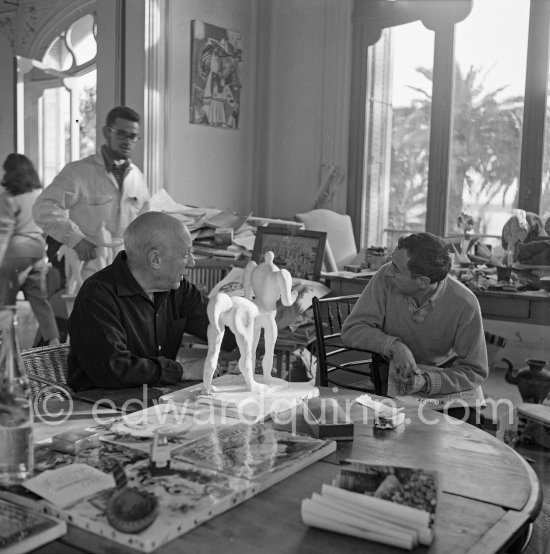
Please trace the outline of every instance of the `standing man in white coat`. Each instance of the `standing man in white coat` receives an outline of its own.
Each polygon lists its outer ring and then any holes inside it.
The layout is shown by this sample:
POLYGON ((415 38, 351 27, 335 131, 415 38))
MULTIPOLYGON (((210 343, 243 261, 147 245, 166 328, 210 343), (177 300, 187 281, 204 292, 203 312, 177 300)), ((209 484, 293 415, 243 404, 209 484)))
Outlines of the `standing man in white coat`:
POLYGON ((66 165, 37 199, 33 211, 34 219, 46 234, 63 244, 76 262, 80 261, 80 277, 84 279, 111 262, 118 250, 122 249, 122 237, 126 228, 139 214, 148 210, 149 192, 142 172, 129 158, 140 137, 140 115, 131 108, 120 106, 112 109, 107 116, 105 125, 102 130, 105 143, 97 153, 66 165), (109 255, 105 257, 105 247, 108 248, 109 255))

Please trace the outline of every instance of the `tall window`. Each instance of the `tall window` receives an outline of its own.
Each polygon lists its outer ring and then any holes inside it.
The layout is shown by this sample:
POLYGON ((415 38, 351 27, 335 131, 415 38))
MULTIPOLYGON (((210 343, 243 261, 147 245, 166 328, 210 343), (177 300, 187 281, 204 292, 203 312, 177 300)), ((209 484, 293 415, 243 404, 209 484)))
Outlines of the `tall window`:
POLYGON ((458 217, 465 211, 474 217, 476 233, 499 237, 513 207, 538 212, 546 218, 550 213, 550 109, 540 103, 540 83, 534 82, 542 74, 548 81, 548 39, 550 32, 550 6, 537 0, 477 0, 447 3, 443 0, 427 4, 405 0, 401 2, 356 3, 354 17, 354 56, 352 76, 352 91, 361 91, 361 79, 366 80, 366 99, 363 119, 360 94, 352 94, 352 108, 356 121, 351 120, 352 140, 363 140, 364 148, 351 149, 348 209, 362 233, 362 245, 394 245, 397 237, 408 232, 427 230, 442 235, 459 234, 458 217), (372 117, 374 102, 390 105, 388 119, 372 117), (388 84, 386 97, 373 99, 372 91, 380 80, 388 84), (371 138, 384 135, 384 125, 392 130, 386 134, 386 145, 379 145, 371 138), (546 119, 546 146, 543 151, 542 125, 546 119), (369 64, 365 63, 361 47, 368 48, 369 64), (378 174, 370 169, 377 154, 378 174), (383 229, 372 221, 384 221, 383 229), (378 69, 381 64, 390 76, 378 69))
POLYGON ((458 233, 457 220, 463 210, 472 214, 474 221, 474 232, 487 235, 500 235, 504 224, 518 204, 520 162, 529 14, 529 2, 525 0, 475 0, 470 16, 456 25, 453 125, 446 234, 458 233))
POLYGON ((388 228, 396 230, 407 229, 419 231, 425 229, 428 179, 429 147, 431 108, 434 34, 417 21, 391 29, 393 82, 391 89, 392 119, 391 150, 390 193, 388 228))
POLYGON ((67 162, 79 159, 96 151, 96 144, 96 83, 97 79, 96 62, 97 44, 96 39, 97 31, 94 13, 87 13, 68 23, 45 47, 44 52, 39 62, 32 60, 32 70, 24 75, 25 93, 25 152, 36 160, 42 182, 47 186, 67 162))

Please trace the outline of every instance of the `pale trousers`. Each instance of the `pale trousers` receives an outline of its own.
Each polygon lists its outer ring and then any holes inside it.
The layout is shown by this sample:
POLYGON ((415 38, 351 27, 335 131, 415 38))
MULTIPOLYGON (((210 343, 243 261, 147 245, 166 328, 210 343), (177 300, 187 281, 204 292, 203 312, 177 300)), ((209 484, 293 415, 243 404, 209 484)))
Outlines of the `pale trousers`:
POLYGON ((48 269, 45 260, 28 257, 11 257, 4 259, 0 268, 0 305, 15 305, 17 294, 20 289, 29 303, 39 325, 42 337, 46 342, 59 337, 59 334, 52 307, 48 300, 46 281, 46 276, 48 269))

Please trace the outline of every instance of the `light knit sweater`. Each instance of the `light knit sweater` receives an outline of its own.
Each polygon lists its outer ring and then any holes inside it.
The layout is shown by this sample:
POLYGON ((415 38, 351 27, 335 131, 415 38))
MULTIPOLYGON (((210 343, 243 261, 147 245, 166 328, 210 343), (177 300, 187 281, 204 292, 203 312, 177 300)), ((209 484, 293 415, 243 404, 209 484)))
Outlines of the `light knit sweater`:
POLYGON ((411 351, 417 363, 432 366, 439 366, 456 357, 451 366, 428 374, 429 381, 429 395, 445 394, 472 389, 485 381, 488 375, 487 354, 480 308, 476 297, 470 290, 450 276, 444 279, 442 292, 433 306, 433 310, 424 321, 415 324, 408 306, 407 296, 399 293, 386 273, 391 264, 386 264, 371 279, 344 325, 342 331, 342 339, 346 345, 368 349, 388 357, 391 344, 397 339, 401 340, 411 351))

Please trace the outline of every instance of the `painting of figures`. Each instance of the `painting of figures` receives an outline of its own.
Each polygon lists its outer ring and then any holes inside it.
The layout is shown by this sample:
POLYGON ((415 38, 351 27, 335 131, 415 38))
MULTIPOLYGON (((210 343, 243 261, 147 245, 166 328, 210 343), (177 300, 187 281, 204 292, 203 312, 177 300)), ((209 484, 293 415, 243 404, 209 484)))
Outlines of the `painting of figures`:
POLYGON ((241 85, 239 71, 242 58, 242 50, 243 34, 212 25, 194 19, 192 23, 191 68, 191 93, 190 119, 191 123, 231 129, 238 129, 239 123, 241 85))

